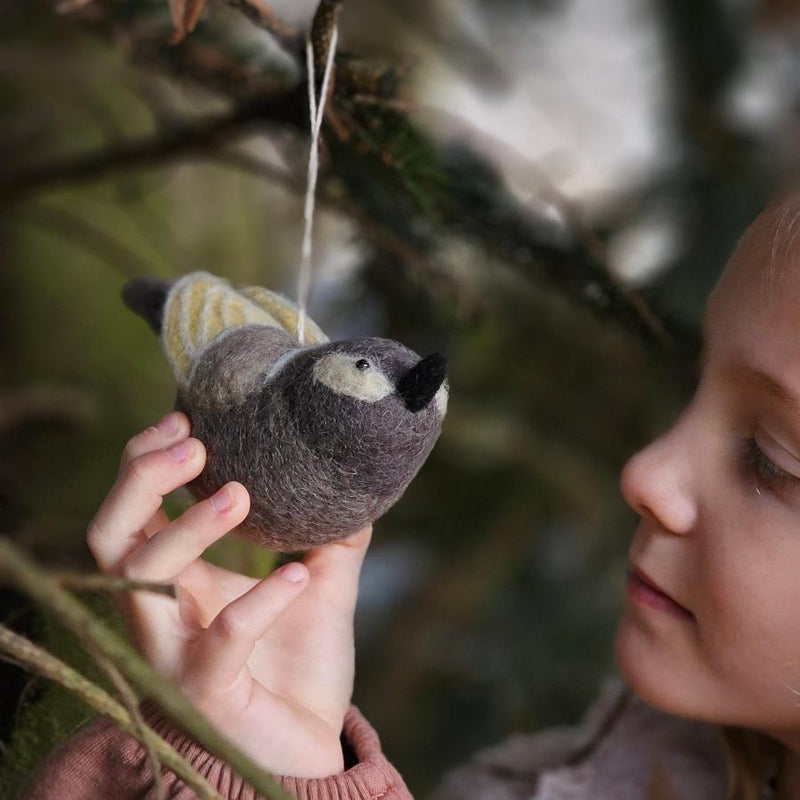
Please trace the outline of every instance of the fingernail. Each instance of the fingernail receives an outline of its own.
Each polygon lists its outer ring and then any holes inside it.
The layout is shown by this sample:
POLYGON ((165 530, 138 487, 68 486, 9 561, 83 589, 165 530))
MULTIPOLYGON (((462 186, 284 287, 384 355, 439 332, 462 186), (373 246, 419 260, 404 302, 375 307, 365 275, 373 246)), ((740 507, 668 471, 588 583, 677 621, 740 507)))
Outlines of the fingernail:
POLYGON ((210 499, 210 503, 213 509, 217 513, 221 513, 228 510, 233 504, 233 498, 231 493, 227 487, 224 487, 217 491, 210 499))
POLYGON ((179 425, 178 424, 178 416, 176 412, 172 412, 167 415, 158 422, 156 428, 163 434, 173 434, 177 433, 179 425))
POLYGON ((306 572, 305 568, 299 562, 290 562, 279 569, 278 572, 283 578, 293 583, 298 583, 304 580, 306 572))
POLYGON ((186 461, 192 454, 194 447, 192 442, 188 440, 184 440, 167 449, 167 454, 174 460, 180 462, 186 461))

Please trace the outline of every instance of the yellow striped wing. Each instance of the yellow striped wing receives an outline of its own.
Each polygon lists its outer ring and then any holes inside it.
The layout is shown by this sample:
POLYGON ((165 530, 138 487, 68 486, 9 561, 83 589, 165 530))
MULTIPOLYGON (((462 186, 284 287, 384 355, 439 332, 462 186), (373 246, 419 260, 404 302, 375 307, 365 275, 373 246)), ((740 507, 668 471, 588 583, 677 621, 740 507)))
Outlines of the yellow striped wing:
POLYGON ((276 327, 283 327, 267 310, 232 288, 228 282, 208 273, 196 272, 182 277, 171 289, 165 305, 162 323, 162 341, 165 352, 178 384, 184 386, 188 384, 192 368, 203 351, 220 335, 229 329, 249 324, 260 324, 276 327))
MULTIPOLYGON (((252 286, 238 289, 243 295, 254 302, 276 320, 292 337, 297 338, 298 314, 297 306, 283 295, 258 286, 252 286)), ((306 317, 304 325, 304 342, 310 345, 321 344, 330 340, 314 321, 306 317)))

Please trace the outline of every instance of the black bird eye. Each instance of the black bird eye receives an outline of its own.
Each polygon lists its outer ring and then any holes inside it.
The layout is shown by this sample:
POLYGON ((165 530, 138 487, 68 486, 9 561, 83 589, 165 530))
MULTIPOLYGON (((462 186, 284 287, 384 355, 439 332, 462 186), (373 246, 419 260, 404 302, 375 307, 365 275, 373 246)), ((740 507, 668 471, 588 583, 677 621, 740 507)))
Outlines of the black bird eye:
POLYGON ((367 360, 362 358, 355 362, 355 367, 360 371, 362 371, 369 368, 370 364, 367 360))

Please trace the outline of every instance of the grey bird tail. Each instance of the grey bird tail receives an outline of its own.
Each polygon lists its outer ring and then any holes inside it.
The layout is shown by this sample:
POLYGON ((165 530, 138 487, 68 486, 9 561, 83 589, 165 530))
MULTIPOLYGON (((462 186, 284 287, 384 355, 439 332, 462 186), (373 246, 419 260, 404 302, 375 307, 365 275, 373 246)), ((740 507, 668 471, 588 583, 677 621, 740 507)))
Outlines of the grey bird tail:
POLYGON ((163 310, 171 284, 161 279, 149 277, 138 277, 131 280, 124 285, 122 291, 122 299, 126 306, 132 311, 143 318, 157 335, 161 333, 163 310))

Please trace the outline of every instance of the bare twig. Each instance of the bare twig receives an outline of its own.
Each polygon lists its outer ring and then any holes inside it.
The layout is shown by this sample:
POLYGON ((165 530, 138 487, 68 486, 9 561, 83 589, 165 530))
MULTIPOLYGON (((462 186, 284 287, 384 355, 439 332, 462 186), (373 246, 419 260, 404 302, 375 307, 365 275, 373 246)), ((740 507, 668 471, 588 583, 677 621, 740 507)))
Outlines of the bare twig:
POLYGON ((305 188, 301 180, 296 176, 283 168, 265 161, 244 151, 234 150, 225 150, 211 155, 212 160, 239 170, 248 175, 259 177, 280 185, 294 194, 301 195, 305 188))
POLYGON ((158 735, 147 727, 140 731, 127 711, 105 691, 59 659, 3 625, 0 625, 0 651, 9 655, 14 662, 57 683, 76 695, 94 710, 111 718, 119 727, 141 743, 152 748, 158 754, 159 760, 204 800, 223 800, 220 796, 190 764, 158 735))
POLYGON ((342 7, 342 0, 320 0, 312 22, 310 36, 313 50, 315 69, 315 79, 321 79, 323 73, 335 27, 342 7))
POLYGON ((19 218, 25 222, 32 222, 81 249, 89 250, 110 267, 128 278, 143 274, 151 274, 155 271, 149 261, 141 258, 133 251, 119 242, 116 237, 112 236, 80 216, 49 205, 37 204, 19 218))
POLYGON ((93 0, 61 0, 56 7, 56 12, 60 14, 70 14, 83 8, 89 4, 93 0))
POLYGON ((153 699, 189 734, 209 751, 224 761, 257 791, 272 800, 292 800, 276 781, 217 731, 180 692, 172 682, 157 674, 136 651, 95 617, 69 593, 64 590, 44 571, 29 560, 7 539, 0 538, 0 577, 13 585, 55 616, 89 649, 98 648, 141 693, 153 699))
POLYGON ((224 142, 241 137, 254 125, 287 121, 286 95, 277 98, 262 97, 240 104, 229 113, 210 117, 198 123, 188 123, 155 136, 151 136, 26 170, 0 176, 0 203, 16 202, 41 190, 63 185, 93 181, 116 171, 155 165, 177 158, 206 153, 210 149, 224 142))
POLYGON ((69 387, 43 384, 23 386, 5 390, 0 395, 0 434, 17 428, 28 423, 43 420, 53 420, 80 425, 88 424, 99 413, 93 398, 83 392, 69 387))
POLYGON ((270 6, 263 0, 221 0, 226 4, 239 11, 256 26, 269 32, 288 50, 295 54, 299 53, 302 48, 302 35, 292 27, 284 23, 270 6))
POLYGON ((51 574, 62 588, 78 591, 89 592, 103 591, 108 592, 135 591, 145 591, 169 596, 175 599, 176 595, 175 585, 151 582, 134 581, 119 577, 99 574, 85 574, 70 572, 56 572, 51 574))
POLYGON ((94 660, 106 674, 114 685, 122 702, 129 714, 138 734, 137 738, 145 747, 152 770, 156 800, 166 800, 166 790, 162 773, 162 764, 157 751, 147 735, 147 726, 139 710, 139 700, 129 683, 109 659, 97 648, 92 648, 91 653, 94 660))
MULTIPOLYGON (((462 287, 458 286, 422 251, 387 227, 372 219, 352 203, 341 197, 334 197, 323 188, 318 194, 317 205, 333 209, 347 216, 356 224, 361 235, 379 252, 383 252, 396 258, 409 269, 425 276, 435 290, 463 301, 465 292, 462 287)), ((285 170, 242 151, 225 151, 214 156, 215 160, 240 170, 249 175, 260 177, 280 185, 295 194, 301 195, 305 189, 301 181, 285 170)), ((469 296, 467 304, 473 310, 482 306, 482 299, 469 296)))

